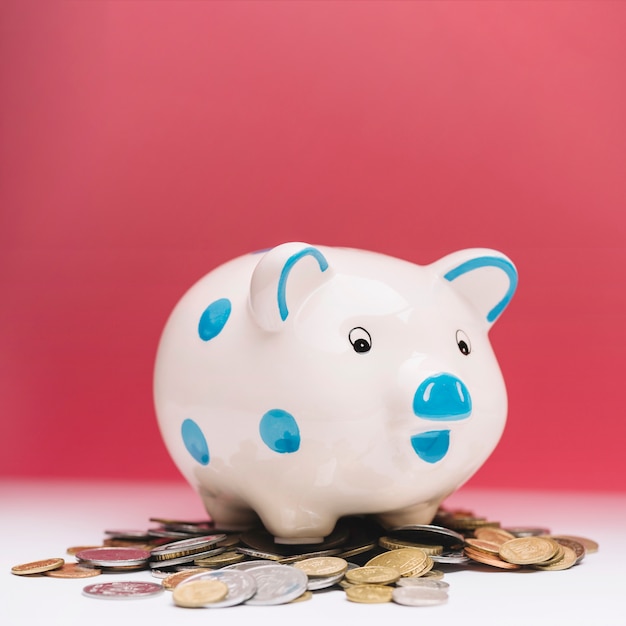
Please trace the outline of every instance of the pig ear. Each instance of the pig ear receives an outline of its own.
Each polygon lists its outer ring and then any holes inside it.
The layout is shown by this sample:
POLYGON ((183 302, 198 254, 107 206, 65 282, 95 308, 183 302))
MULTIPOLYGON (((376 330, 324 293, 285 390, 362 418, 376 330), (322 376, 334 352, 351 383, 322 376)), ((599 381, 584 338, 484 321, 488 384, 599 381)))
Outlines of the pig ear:
POLYGON ((432 265, 444 279, 450 282, 453 288, 472 305, 489 325, 493 324, 511 300, 517 287, 518 275, 515 267, 509 258, 497 251, 488 249, 467 249, 448 255, 432 265))
POLYGON ((290 242, 278 246, 265 253, 254 270, 251 279, 249 299, 251 310, 254 318, 261 328, 270 331, 278 331, 283 327, 290 314, 311 292, 328 279, 330 274, 328 262, 320 250, 308 244, 299 242, 290 242))

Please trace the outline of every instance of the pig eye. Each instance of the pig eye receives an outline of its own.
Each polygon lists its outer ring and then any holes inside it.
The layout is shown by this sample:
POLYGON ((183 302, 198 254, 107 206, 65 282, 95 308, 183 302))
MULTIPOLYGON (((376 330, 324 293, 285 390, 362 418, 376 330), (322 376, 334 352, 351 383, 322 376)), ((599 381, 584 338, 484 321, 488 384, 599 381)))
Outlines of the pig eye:
POLYGON ((469 338, 465 332, 459 329, 456 333, 456 339, 457 345, 460 351, 464 355, 469 355, 471 351, 471 344, 469 338))
POLYGON ((356 353, 367 353, 371 348, 372 342, 370 334, 363 327, 354 327, 349 334, 349 340, 353 347, 356 353))

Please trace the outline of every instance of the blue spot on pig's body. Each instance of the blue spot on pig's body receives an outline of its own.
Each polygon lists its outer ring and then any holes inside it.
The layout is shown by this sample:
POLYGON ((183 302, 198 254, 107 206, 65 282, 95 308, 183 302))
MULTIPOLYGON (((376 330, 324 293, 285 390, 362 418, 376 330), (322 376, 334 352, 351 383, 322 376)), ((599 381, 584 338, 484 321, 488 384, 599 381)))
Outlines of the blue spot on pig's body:
POLYGON ((205 309, 200 318, 198 325, 198 334, 203 341, 208 341, 214 338, 222 331, 230 316, 232 308, 230 300, 226 298, 222 298, 213 302, 205 309))
POLYGON ((264 414, 260 421, 259 430, 260 435, 264 443, 273 451, 279 453, 289 453, 296 452, 300 446, 300 431, 296 421, 291 414, 281 409, 272 409, 264 414))
POLYGON ((210 458, 208 446, 206 440, 202 431, 196 422, 190 419, 186 419, 182 424, 181 429, 181 434, 185 447, 192 457, 199 463, 203 465, 208 465, 210 458))

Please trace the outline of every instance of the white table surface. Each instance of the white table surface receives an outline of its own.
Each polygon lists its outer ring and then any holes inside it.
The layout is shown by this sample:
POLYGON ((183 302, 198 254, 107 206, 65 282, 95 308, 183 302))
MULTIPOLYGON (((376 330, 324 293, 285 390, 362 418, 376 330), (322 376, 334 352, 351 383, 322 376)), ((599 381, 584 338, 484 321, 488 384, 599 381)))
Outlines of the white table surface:
POLYGON ((205 517, 200 501, 187 484, 165 484, 11 481, 0 481, 0 572, 0 624, 4 626, 39 625, 88 626, 138 624, 147 626, 213 624, 221 625, 263 623, 305 625, 323 622, 347 624, 405 620, 410 624, 511 625, 626 625, 626 494, 606 494, 500 491, 462 489, 447 500, 446 506, 471 508, 475 513, 501 522, 503 526, 548 526, 554 533, 587 536, 601 544, 598 553, 588 555, 580 565, 562 572, 523 571, 511 572, 484 567, 480 569, 448 569, 444 580, 450 583, 448 604, 432 607, 406 607, 394 604, 363 605, 349 602, 341 589, 316 593, 310 601, 271 607, 242 606, 220 609, 182 609, 174 606, 169 591, 153 598, 115 601, 94 599, 83 596, 80 590, 90 583, 123 580, 159 581, 147 571, 103 575, 97 578, 69 580, 44 577, 28 578, 11 574, 12 565, 59 556, 71 561, 65 550, 72 545, 100 545, 106 529, 144 529, 154 525, 148 519, 154 516, 194 519, 205 517))

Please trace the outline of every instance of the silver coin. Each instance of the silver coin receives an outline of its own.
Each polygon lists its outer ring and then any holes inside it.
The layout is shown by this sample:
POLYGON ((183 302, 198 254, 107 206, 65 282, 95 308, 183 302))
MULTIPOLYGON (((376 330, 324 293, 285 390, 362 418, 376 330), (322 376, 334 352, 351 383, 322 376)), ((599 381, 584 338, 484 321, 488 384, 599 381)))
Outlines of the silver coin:
POLYGON ((537 527, 514 527, 504 529, 518 538, 523 537, 537 536, 544 535, 549 535, 551 531, 547 528, 537 527))
POLYGON ((96 583, 83 588, 82 593, 89 597, 105 599, 136 599, 149 597, 157 595, 163 592, 165 588, 160 584, 147 582, 129 581, 117 581, 119 582, 96 583))
POLYGON ((470 561, 469 557, 466 556, 462 551, 448 550, 439 555, 431 555, 430 557, 433 561, 437 563, 458 564, 464 564, 470 561))
POLYGON ((425 587, 409 586, 396 587, 393 591, 392 596, 393 601, 399 604, 409 606, 431 606, 445 603, 448 599, 448 593, 444 590, 425 587))
POLYGON ((397 586, 405 586, 409 587, 411 586, 445 590, 450 587, 449 583, 441 580, 435 580, 418 577, 404 577, 395 582, 397 586))
POLYGON ((307 590, 314 591, 323 589, 328 588, 334 585, 340 581, 344 578, 345 572, 341 572, 340 574, 336 574, 331 576, 321 577, 309 578, 307 585, 307 590))
POLYGON ((140 549, 125 547, 101 547, 97 548, 91 548, 79 551, 75 555, 76 560, 82 564, 87 564, 100 567, 141 566, 147 564, 150 557, 150 552, 140 549))
POLYGON ((272 605, 288 603, 301 595, 307 590, 308 578, 304 572, 291 566, 278 564, 259 566, 246 571, 256 579, 257 591, 253 597, 245 602, 249 605, 272 605))
POLYGON ((449 548, 463 545, 465 540, 463 535, 445 527, 433 525, 424 525, 412 524, 393 528, 388 531, 389 535, 397 538, 430 545, 442 545, 449 548))
POLYGON ((277 563, 273 560, 261 559, 257 559, 259 560, 246 561, 225 566, 219 569, 222 570, 227 570, 232 569, 244 571, 262 565, 274 565, 277 563))
POLYGON ((168 555, 180 552, 201 552, 218 543, 226 538, 226 534, 217 534, 213 535, 205 535, 198 537, 189 538, 179 541, 172 542, 160 547, 153 549, 151 553, 153 557, 160 558, 167 558, 168 555))
POLYGON ((255 594, 257 587, 255 578, 248 573, 243 571, 219 569, 214 571, 200 573, 190 577, 181 584, 182 585, 195 580, 218 580, 226 584, 228 588, 228 593, 225 599, 221 601, 207 604, 205 608, 220 608, 234 606, 242 603, 249 599, 255 594))

